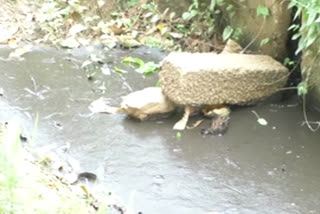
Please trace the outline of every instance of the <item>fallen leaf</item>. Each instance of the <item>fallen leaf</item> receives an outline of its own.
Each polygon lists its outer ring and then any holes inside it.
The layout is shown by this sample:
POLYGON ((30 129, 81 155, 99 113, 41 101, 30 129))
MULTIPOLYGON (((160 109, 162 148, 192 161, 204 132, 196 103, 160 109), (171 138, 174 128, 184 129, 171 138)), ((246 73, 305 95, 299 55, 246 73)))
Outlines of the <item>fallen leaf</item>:
POLYGON ((123 35, 117 37, 117 38, 119 42, 122 46, 126 48, 130 48, 137 47, 141 45, 142 44, 135 39, 130 36, 121 36, 123 35))
POLYGON ((177 132, 176 134, 176 138, 179 139, 181 139, 182 135, 181 132, 177 132))
POLYGON ((87 29, 84 25, 80 24, 75 24, 77 25, 74 25, 70 28, 69 33, 69 34, 73 36, 76 35, 76 34, 81 32, 87 29))
POLYGON ((17 33, 19 29, 18 25, 12 25, 11 27, 7 27, 0 25, 0 43, 3 44, 8 44, 9 40, 13 38, 13 36, 17 33))
POLYGON ((174 38, 175 39, 181 39, 183 36, 184 35, 180 33, 170 32, 170 36, 174 38))
POLYGON ((65 48, 76 48, 80 46, 80 44, 75 37, 70 37, 60 42, 60 45, 65 48))
POLYGON ((127 71, 118 67, 114 67, 114 70, 118 73, 122 74, 123 73, 127 73, 127 71))
POLYGON ((261 125, 264 126, 268 125, 268 123, 264 118, 260 118, 256 121, 261 125))

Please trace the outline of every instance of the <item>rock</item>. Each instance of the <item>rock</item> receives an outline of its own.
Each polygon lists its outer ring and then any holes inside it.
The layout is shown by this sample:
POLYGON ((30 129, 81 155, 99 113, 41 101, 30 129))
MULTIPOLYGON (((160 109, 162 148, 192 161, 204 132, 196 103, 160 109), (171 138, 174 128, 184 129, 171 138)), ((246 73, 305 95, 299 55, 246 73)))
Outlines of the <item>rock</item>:
POLYGON ((240 53, 244 50, 243 49, 238 43, 231 39, 229 39, 226 44, 223 50, 220 54, 235 53, 240 53))
POLYGON ((269 96, 277 91, 285 85, 289 73, 287 68, 269 56, 263 55, 253 55, 226 53, 227 54, 199 53, 170 53, 164 60, 159 75, 161 86, 165 95, 174 102, 181 105, 201 105, 224 104, 236 104, 245 103, 269 96))

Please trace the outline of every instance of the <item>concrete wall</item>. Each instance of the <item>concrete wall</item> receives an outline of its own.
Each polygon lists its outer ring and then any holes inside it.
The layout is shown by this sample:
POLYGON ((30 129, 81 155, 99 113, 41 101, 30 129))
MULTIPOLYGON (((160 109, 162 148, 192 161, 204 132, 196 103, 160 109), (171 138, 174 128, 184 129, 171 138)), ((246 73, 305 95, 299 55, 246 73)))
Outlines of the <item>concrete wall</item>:
MULTIPOLYGON (((308 88, 307 101, 308 107, 309 107, 314 110, 316 110, 320 112, 320 58, 319 56, 315 58, 314 55, 308 55, 310 56, 303 55, 302 59, 302 63, 301 65, 302 69, 306 69, 310 68, 310 71, 308 79, 308 88)), ((318 48, 318 43, 315 43, 311 49, 313 52, 317 52, 319 47, 318 48)))
POLYGON ((269 55, 277 59, 282 60, 287 56, 287 48, 286 46, 288 38, 288 32, 287 30, 290 25, 291 16, 291 12, 287 8, 288 2, 284 1, 274 0, 244 0, 242 1, 236 1, 239 3, 234 3, 236 15, 234 17, 231 21, 231 25, 234 27, 240 27, 243 31, 243 37, 240 44, 244 47, 253 39, 257 36, 257 34, 261 28, 261 30, 256 41, 252 45, 249 49, 255 51, 260 51, 261 53, 269 55), (270 12, 270 16, 266 19, 265 24, 262 17, 257 17, 256 13, 258 5, 263 5, 269 8, 270 12), (270 42, 264 46, 260 47, 260 41, 266 38, 270 38, 270 42))

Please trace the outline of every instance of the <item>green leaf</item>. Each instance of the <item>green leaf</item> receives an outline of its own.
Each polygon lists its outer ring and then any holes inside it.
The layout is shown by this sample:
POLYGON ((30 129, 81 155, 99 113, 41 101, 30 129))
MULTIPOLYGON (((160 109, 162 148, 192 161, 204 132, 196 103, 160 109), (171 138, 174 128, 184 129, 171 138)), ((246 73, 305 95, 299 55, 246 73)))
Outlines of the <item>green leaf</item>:
POLYGON ((209 11, 214 11, 215 5, 216 5, 216 1, 215 0, 211 0, 209 7, 209 11))
POLYGON ((177 132, 176 135, 176 137, 178 140, 181 139, 182 135, 181 132, 177 132))
POLYGON ((292 24, 288 29, 288 30, 292 30, 295 31, 299 29, 300 25, 294 24, 292 24))
POLYGON ((286 66, 291 66, 295 64, 295 62, 288 57, 287 56, 284 60, 283 64, 286 66))
POLYGON ((262 40, 261 39, 260 46, 261 47, 264 45, 269 43, 270 39, 271 38, 266 38, 262 40))
POLYGON ((129 7, 132 7, 137 5, 138 4, 138 0, 129 0, 127 4, 128 4, 129 7))
POLYGON ((145 65, 144 61, 142 59, 135 57, 125 57, 122 61, 123 63, 128 64, 135 64, 139 67, 141 67, 145 65))
POLYGON ((124 74, 122 73, 127 73, 127 71, 122 69, 118 67, 114 67, 114 69, 117 73, 124 74))
POLYGON ((137 72, 147 75, 154 73, 158 71, 159 71, 160 67, 160 65, 153 62, 148 62, 146 63, 142 66, 140 68, 136 69, 137 72))
POLYGON ((302 14, 302 7, 298 7, 297 12, 296 10, 295 14, 293 18, 293 22, 294 21, 302 14))
POLYGON ((159 81, 158 80, 155 86, 156 87, 161 87, 161 82, 159 81))
POLYGON ((190 20, 198 14, 198 11, 196 10, 191 10, 191 11, 183 13, 182 18, 184 20, 189 21, 190 20))
POLYGON ((159 39, 152 37, 148 37, 145 43, 145 45, 149 46, 150 47, 156 47, 160 48, 162 44, 162 43, 159 39))
POLYGON ((229 24, 228 26, 226 26, 224 30, 222 35, 223 41, 225 41, 229 39, 231 37, 234 30, 229 24))
POLYGON ((294 34, 291 39, 291 40, 295 40, 299 38, 300 36, 301 38, 301 33, 300 32, 295 34, 294 34))
POLYGON ((300 82, 297 87, 297 90, 298 96, 303 96, 307 94, 308 92, 308 86, 306 82, 304 81, 302 82, 300 82))
POLYGON ((257 8, 256 13, 257 17, 260 16, 262 16, 264 19, 270 15, 269 9, 265 6, 263 5, 259 5, 257 8))

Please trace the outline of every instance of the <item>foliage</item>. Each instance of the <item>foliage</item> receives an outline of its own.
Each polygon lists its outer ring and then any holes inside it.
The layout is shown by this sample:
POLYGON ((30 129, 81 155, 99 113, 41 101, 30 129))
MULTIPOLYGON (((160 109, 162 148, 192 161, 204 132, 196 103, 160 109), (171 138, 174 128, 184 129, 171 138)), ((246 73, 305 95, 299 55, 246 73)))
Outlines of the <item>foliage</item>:
MULTIPOLYGON (((45 0, 41 5, 39 1, 40 9, 36 15, 36 21, 39 27, 40 31, 44 34, 41 40, 69 48, 75 48, 81 45, 89 45, 91 40, 94 38, 104 44, 105 47, 110 48, 115 47, 117 41, 121 46, 130 48, 143 44, 153 47, 167 49, 197 51, 210 51, 220 49, 218 41, 225 41, 230 38, 239 40, 243 31, 239 29, 235 29, 226 23, 235 15, 234 6, 226 0, 211 0, 206 3, 199 0, 193 0, 187 11, 185 11, 180 18, 173 12, 169 12, 169 9, 160 12, 157 5, 154 0, 150 0, 146 3, 141 5, 138 0, 117 0, 119 10, 110 14, 111 20, 106 21, 103 17, 95 15, 101 13, 94 13, 92 6, 86 5, 85 1, 77 0, 45 0), (116 41, 112 39, 110 37, 116 38, 116 41)), ((99 0, 91 0, 97 3, 93 6, 99 7, 99 0)))
MULTIPOLYGON (((292 38, 294 40, 299 39, 298 48, 295 53, 298 54, 303 51, 307 54, 311 54, 310 46, 316 42, 320 45, 320 39, 319 41, 320 35, 320 1, 316 0, 292 0, 289 5, 289 8, 296 8, 294 19, 295 20, 301 17, 302 20, 301 25, 294 24, 290 26, 289 30, 293 30, 295 33, 292 38)), ((319 54, 320 50, 318 48, 318 52, 312 54, 319 54)))
MULTIPOLYGON (((289 29, 294 32, 292 39, 295 40, 299 39, 298 46, 297 51, 296 49, 296 54, 303 52, 304 55, 312 57, 314 60, 319 56, 320 52, 320 48, 313 48, 312 50, 312 45, 317 44, 317 46, 320 46, 320 1, 316 0, 292 0, 289 5, 289 8, 295 9, 294 21, 301 17, 301 24, 292 24, 289 29)), ((303 81, 298 85, 298 95, 303 97, 307 94, 308 90, 308 80, 310 75, 310 71, 313 63, 312 63, 306 67, 302 70, 303 81)))
POLYGON ((33 213, 38 214, 44 213, 49 214, 68 214, 72 213, 87 214, 99 212, 103 207, 97 211, 90 205, 89 198, 80 198, 80 195, 76 194, 70 187, 63 183, 54 176, 41 169, 41 166, 35 162, 34 158, 31 158, 21 146, 20 141, 20 125, 13 120, 6 125, 1 125, 0 130, 0 187, 0 213, 13 214, 33 213))
MULTIPOLYGON (((81 21, 81 15, 88 11, 88 7, 82 5, 80 0, 72 0, 68 1, 60 0, 45 0, 42 4, 36 16, 36 20, 41 30, 45 34, 43 40, 43 41, 47 41, 52 42, 55 44, 59 42, 63 39, 66 33, 69 38, 73 38, 75 34, 81 33, 87 29, 85 25, 74 25, 81 21)), ((97 16, 91 18, 87 17, 85 21, 90 22, 99 18, 97 16)), ((69 41, 67 42, 75 42, 76 40, 69 41)))
POLYGON ((269 10, 266 6, 262 5, 258 5, 257 10, 256 8, 256 13, 257 17, 261 16, 265 19, 270 15, 270 11, 269 10))
POLYGON ((297 55, 303 53, 305 57, 309 57, 311 60, 309 64, 304 66, 301 72, 302 77, 302 81, 298 84, 297 89, 298 95, 302 97, 303 105, 303 110, 305 122, 310 130, 314 131, 318 130, 320 126, 320 122, 311 122, 308 120, 306 108, 306 97, 308 90, 310 86, 309 84, 310 72, 316 60, 319 59, 320 49, 319 50, 320 42, 320 1, 316 0, 291 0, 289 4, 289 8, 294 10, 294 14, 293 21, 298 21, 301 23, 297 24, 295 23, 291 25, 289 29, 294 33, 291 40, 295 40, 299 39, 298 43, 298 47, 295 53, 297 55), (317 125, 314 127, 311 125, 317 125))
POLYGON ((134 64, 138 66, 139 67, 135 70, 139 73, 147 75, 152 74, 159 71, 160 67, 160 65, 150 61, 150 62, 145 63, 142 59, 135 57, 125 57, 122 62, 128 64, 134 64))
POLYGON ((204 39, 211 38, 215 36, 219 36, 223 30, 222 36, 223 41, 225 41, 230 38, 231 38, 235 30, 229 24, 222 30, 220 29, 224 26, 224 22, 227 22, 229 18, 232 18, 234 14, 234 9, 233 5, 224 0, 211 0, 209 6, 205 5, 208 4, 200 5, 199 0, 193 0, 193 3, 189 7, 188 11, 182 14, 182 19, 187 22, 186 25, 188 30, 186 32, 187 35, 194 35, 199 36, 204 39))

